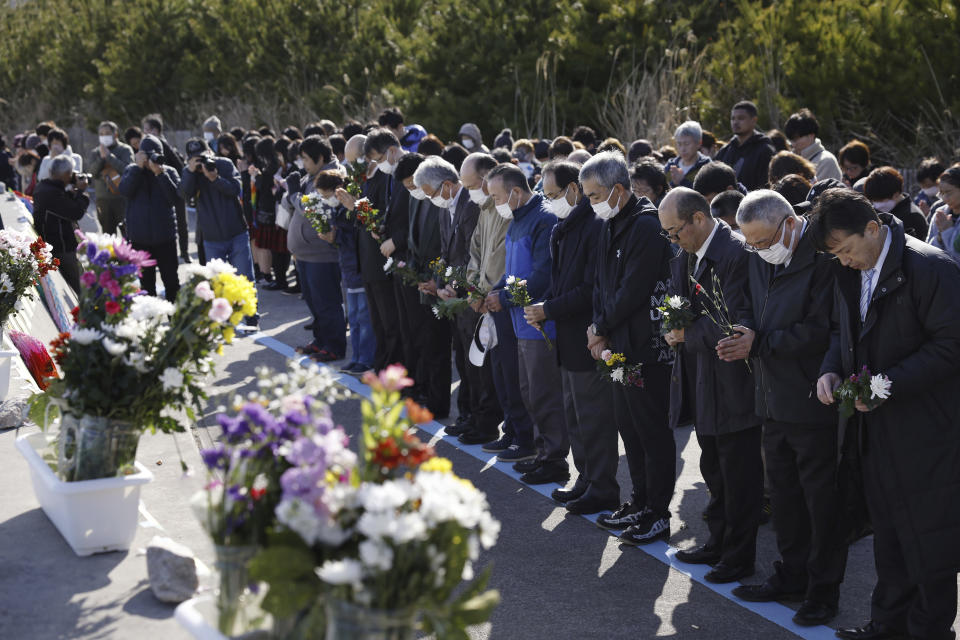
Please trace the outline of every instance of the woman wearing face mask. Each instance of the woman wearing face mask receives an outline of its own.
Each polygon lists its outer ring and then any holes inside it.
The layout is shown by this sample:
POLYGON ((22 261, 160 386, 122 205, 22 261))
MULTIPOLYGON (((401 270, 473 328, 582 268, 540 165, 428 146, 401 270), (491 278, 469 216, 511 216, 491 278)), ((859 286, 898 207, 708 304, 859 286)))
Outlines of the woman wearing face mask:
POLYGON ((946 251, 955 261, 960 262, 960 226, 956 223, 960 215, 960 162, 950 167, 939 176, 938 182, 941 204, 934 207, 931 217, 928 242, 933 245, 946 251))
POLYGON ((906 233, 922 241, 926 241, 928 230, 928 224, 925 217, 919 207, 912 202, 907 194, 903 193, 903 179, 901 175, 895 168, 887 166, 874 169, 868 176, 864 185, 864 194, 871 202, 877 211, 890 213, 903 222, 906 233))
POLYGON ((73 152, 69 142, 69 136, 64 130, 57 128, 52 128, 47 135, 49 153, 41 162, 37 176, 38 182, 50 177, 50 168, 52 160, 59 155, 64 154, 70 155, 74 162, 75 172, 82 173, 83 160, 81 156, 73 152))
POLYGON ((472 123, 464 123, 459 131, 460 143, 470 152, 480 152, 489 153, 489 149, 483 144, 481 132, 478 126, 472 123))
POLYGON ((616 480, 617 462, 617 431, 609 395, 609 386, 599 373, 584 340, 585 333, 592 320, 592 295, 598 242, 603 223, 595 214, 588 199, 584 197, 578 181, 580 165, 567 161, 553 161, 543 167, 544 206, 561 220, 554 228, 550 243, 552 257, 551 286, 544 302, 526 307, 523 313, 528 324, 535 325, 551 319, 555 322, 557 337, 556 349, 566 407, 565 416, 575 465, 580 475, 571 490, 554 490, 552 498, 563 503, 571 513, 587 514, 614 509, 619 505, 619 488, 616 480))

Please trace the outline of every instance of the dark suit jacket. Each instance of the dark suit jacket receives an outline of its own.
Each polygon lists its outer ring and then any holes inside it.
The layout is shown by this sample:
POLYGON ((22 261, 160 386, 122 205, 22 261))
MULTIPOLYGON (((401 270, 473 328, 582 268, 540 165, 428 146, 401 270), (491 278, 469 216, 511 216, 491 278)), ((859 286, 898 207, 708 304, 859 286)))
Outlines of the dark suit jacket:
POLYGON ((408 260, 409 212, 411 201, 416 201, 401 183, 394 181, 396 187, 393 191, 386 213, 384 221, 384 234, 381 241, 393 240, 395 247, 392 257, 396 260, 408 260))
MULTIPOLYGON (((762 421, 755 415, 753 377, 745 362, 726 363, 718 359, 715 348, 724 333, 703 311, 706 306, 716 317, 716 311, 705 294, 691 294, 692 286, 688 278, 688 253, 682 250, 671 262, 671 295, 681 295, 691 300, 693 311, 700 315, 685 331, 685 340, 681 348, 682 356, 675 359, 671 385, 670 423, 673 428, 680 422, 681 409, 685 399, 694 409, 693 417, 697 432, 701 435, 721 435, 757 426, 762 421), (684 384, 685 376, 689 376, 690 386, 684 384), (687 397, 692 389, 694 398, 687 397)), ((697 281, 714 300, 719 296, 718 288, 726 302, 731 323, 749 326, 753 324, 747 286, 747 265, 749 255, 740 236, 734 234, 724 222, 718 221, 718 227, 695 274, 697 281), (719 281, 719 288, 714 280, 714 273, 719 281)))
POLYGON ((466 189, 461 186, 457 199, 452 221, 448 209, 435 209, 439 216, 439 225, 441 236, 441 256, 448 266, 465 266, 469 263, 470 255, 470 241, 479 217, 479 206, 470 200, 466 189))
POLYGON ((596 267, 597 245, 604 222, 595 216, 588 199, 582 199, 566 219, 561 220, 554 228, 550 240, 551 262, 551 287, 543 308, 547 318, 554 321, 556 326, 556 356, 560 365, 571 371, 587 371, 595 369, 595 362, 587 349, 586 331, 592 320, 592 298, 596 267))
POLYGON ((880 477, 864 477, 866 485, 886 498, 897 534, 911 580, 917 582, 960 571, 960 485, 960 405, 957 401, 960 375, 960 267, 942 251, 905 234, 901 221, 888 214, 879 214, 893 236, 864 322, 861 327, 859 308, 861 280, 859 271, 840 267, 834 292, 836 325, 821 370, 847 376, 866 366, 875 374, 882 373, 892 380, 891 397, 871 412, 853 416, 847 436, 856 437, 861 453, 876 457, 885 473, 880 477))
MULTIPOLYGON (((376 239, 366 230, 358 226, 357 242, 361 273, 364 283, 388 280, 388 276, 383 270, 386 259, 380 251, 381 241, 376 239)), ((370 200, 372 206, 380 211, 384 211, 387 205, 388 194, 392 193, 392 177, 377 170, 364 184, 362 195, 370 200)))
POLYGON ((409 217, 407 247, 408 262, 421 273, 425 273, 430 261, 440 256, 441 252, 440 212, 428 199, 420 200, 412 199, 409 206, 409 217))

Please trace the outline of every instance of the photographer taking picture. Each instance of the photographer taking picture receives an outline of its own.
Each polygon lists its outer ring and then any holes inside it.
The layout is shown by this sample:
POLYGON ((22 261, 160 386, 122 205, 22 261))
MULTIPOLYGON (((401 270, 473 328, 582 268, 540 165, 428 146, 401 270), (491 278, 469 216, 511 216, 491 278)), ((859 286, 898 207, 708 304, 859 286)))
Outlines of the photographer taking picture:
POLYGON ((156 267, 143 268, 141 280, 142 287, 151 295, 156 296, 156 270, 159 269, 167 300, 173 301, 179 289, 178 275, 177 232, 175 205, 178 198, 179 176, 173 167, 165 165, 162 145, 154 135, 144 135, 134 159, 134 163, 126 168, 120 183, 120 191, 128 200, 126 212, 126 235, 135 249, 148 251, 157 263, 156 267))
POLYGON ((76 174, 74 160, 71 155, 64 154, 52 158, 49 164, 49 177, 40 181, 34 192, 34 227, 39 236, 51 246, 53 257, 59 259, 60 263, 59 271, 75 292, 79 293, 80 281, 80 269, 76 254, 77 239, 74 233, 87 210, 90 201, 85 192, 92 177, 88 174, 76 174))

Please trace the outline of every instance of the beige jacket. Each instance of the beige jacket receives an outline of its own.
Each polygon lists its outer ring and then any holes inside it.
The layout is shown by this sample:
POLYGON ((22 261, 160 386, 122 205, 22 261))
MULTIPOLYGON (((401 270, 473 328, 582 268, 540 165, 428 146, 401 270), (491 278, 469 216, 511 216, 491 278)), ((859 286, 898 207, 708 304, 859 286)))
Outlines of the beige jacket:
POLYGON ((824 148, 819 138, 800 153, 803 157, 815 165, 815 181, 818 181, 831 178, 841 180, 842 174, 836 157, 824 148))
POLYGON ((492 197, 488 199, 480 208, 480 213, 477 225, 470 241, 470 258, 467 269, 467 276, 472 280, 480 273, 479 286, 485 290, 490 290, 503 276, 505 272, 505 239, 510 220, 501 217, 497 212, 492 197))

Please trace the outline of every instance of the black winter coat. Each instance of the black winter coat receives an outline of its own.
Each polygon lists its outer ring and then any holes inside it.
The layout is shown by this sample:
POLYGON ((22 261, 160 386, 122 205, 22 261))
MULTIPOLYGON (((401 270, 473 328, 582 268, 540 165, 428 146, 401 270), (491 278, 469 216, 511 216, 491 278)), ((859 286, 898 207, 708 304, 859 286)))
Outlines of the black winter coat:
POLYGON ((698 434, 708 436, 723 435, 757 426, 761 421, 755 414, 754 379, 745 362, 723 362, 717 357, 716 344, 725 335, 704 312, 705 308, 717 316, 710 300, 719 298, 713 278, 716 273, 732 324, 752 325, 752 312, 748 295, 748 253, 740 236, 733 233, 728 225, 718 220, 719 225, 695 274, 698 283, 706 290, 706 294, 695 294, 688 277, 688 254, 682 250, 671 262, 671 278, 670 293, 690 299, 693 311, 700 316, 685 330, 680 357, 676 358, 671 379, 670 408, 670 425, 675 428, 680 422, 684 402, 691 403, 694 410, 692 416, 698 434), (687 398, 691 387, 696 390, 693 398, 687 398), (691 385, 685 381, 685 376, 690 376, 691 385), (685 370, 691 364, 693 370, 685 370))
POLYGON ((927 238, 929 227, 927 220, 918 206, 913 203, 909 196, 905 196, 901 201, 897 203, 889 213, 899 219, 903 224, 905 233, 916 238, 922 242, 925 242, 927 238))
MULTIPOLYGON (((382 270, 387 259, 381 254, 380 247, 381 241, 376 239, 366 230, 358 226, 357 244, 361 275, 364 283, 386 281, 389 276, 382 270)), ((372 206, 382 212, 386 209, 388 195, 392 184, 392 177, 377 170, 364 184, 361 196, 369 199, 372 206)), ((351 216, 355 217, 355 212, 351 212, 351 216)))
POLYGON ((58 257, 76 250, 78 243, 74 232, 78 227, 77 222, 83 218, 89 205, 89 197, 84 193, 67 193, 62 182, 49 178, 41 181, 34 191, 34 227, 38 235, 50 245, 54 256, 58 257))
POLYGON ((395 248, 392 256, 395 261, 408 260, 407 244, 409 233, 410 203, 413 199, 408 190, 398 181, 394 181, 395 187, 391 196, 384 220, 384 234, 381 239, 385 241, 389 239, 393 240, 395 248))
POLYGON ((834 291, 836 326, 820 372, 847 376, 867 365, 873 374, 884 373, 892 382, 890 398, 867 414, 858 413, 847 422, 847 437, 854 437, 862 454, 877 456, 886 472, 881 478, 865 477, 863 481, 881 489, 877 492, 889 501, 889 509, 912 582, 918 582, 960 570, 960 470, 960 405, 956 398, 960 375, 960 267, 942 251, 906 235, 901 222, 889 214, 879 214, 893 236, 862 329, 859 315, 860 271, 839 267, 834 291))
POLYGON ((836 425, 836 409, 821 404, 815 391, 821 362, 830 342, 833 279, 838 262, 830 255, 817 253, 808 233, 803 233, 788 266, 776 268, 754 253, 749 258, 749 292, 753 314, 754 328, 757 333, 751 351, 751 363, 756 383, 756 411, 761 418, 793 423, 836 425))
POLYGON ((612 352, 624 354, 629 364, 673 363, 674 353, 667 345, 660 332, 662 318, 658 309, 666 295, 669 278, 669 261, 674 254, 670 244, 661 234, 662 229, 655 206, 646 198, 632 196, 620 212, 611 219, 603 222, 597 249, 597 264, 593 297, 593 319, 598 335, 608 337, 612 352))
POLYGON ((544 311, 548 320, 554 320, 556 328, 556 356, 559 364, 569 371, 588 371, 596 368, 587 346, 586 330, 592 321, 592 305, 596 266, 597 245, 604 222, 595 216, 588 199, 583 198, 567 217, 554 226, 550 240, 551 264, 551 287, 544 305, 544 311))
POLYGON ((769 163, 775 152, 770 140, 767 136, 755 131, 751 137, 741 145, 735 136, 725 145, 719 151, 714 159, 728 164, 736 172, 738 181, 751 190, 763 188, 768 183, 769 169, 769 163))

